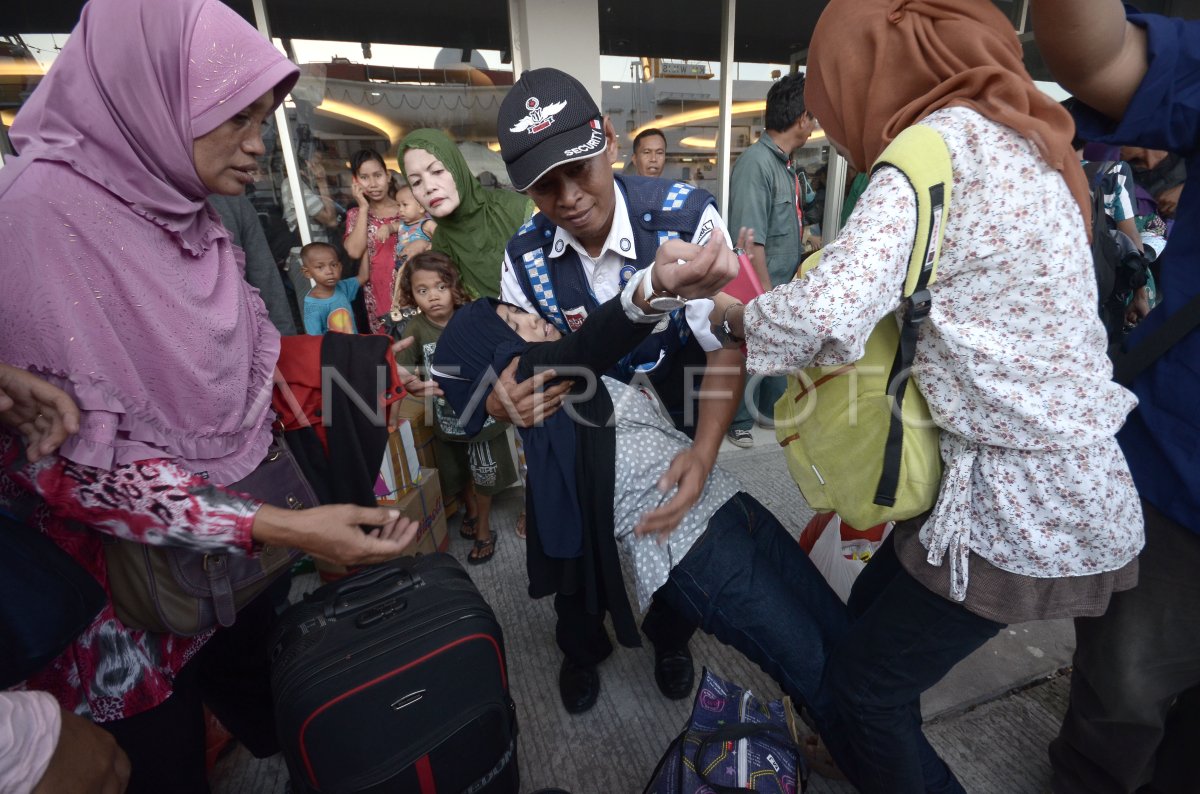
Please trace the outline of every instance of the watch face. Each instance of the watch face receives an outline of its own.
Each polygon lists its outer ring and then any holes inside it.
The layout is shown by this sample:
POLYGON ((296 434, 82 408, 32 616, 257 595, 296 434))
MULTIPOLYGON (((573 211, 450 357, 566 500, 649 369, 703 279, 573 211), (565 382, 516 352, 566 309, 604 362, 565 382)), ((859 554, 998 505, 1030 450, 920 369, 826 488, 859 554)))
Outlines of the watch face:
POLYGON ((661 296, 651 298, 647 301, 650 306, 658 311, 672 311, 681 308, 686 305, 686 300, 678 297, 668 296, 661 296))

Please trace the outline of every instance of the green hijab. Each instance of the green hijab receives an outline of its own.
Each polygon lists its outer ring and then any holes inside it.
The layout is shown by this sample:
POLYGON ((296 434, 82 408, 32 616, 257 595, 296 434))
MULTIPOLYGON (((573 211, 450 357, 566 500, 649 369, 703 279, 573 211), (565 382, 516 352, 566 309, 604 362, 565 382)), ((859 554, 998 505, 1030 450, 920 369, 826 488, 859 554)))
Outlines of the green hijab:
POLYGON ((420 128, 406 136, 400 143, 397 155, 403 173, 404 154, 409 149, 423 149, 438 159, 452 175, 459 193, 460 205, 449 217, 436 219, 437 227, 432 239, 432 249, 445 254, 456 263, 467 291, 474 298, 499 296, 501 270, 505 247, 510 239, 532 214, 533 202, 522 195, 509 191, 484 188, 471 172, 465 159, 452 140, 440 131, 420 128))

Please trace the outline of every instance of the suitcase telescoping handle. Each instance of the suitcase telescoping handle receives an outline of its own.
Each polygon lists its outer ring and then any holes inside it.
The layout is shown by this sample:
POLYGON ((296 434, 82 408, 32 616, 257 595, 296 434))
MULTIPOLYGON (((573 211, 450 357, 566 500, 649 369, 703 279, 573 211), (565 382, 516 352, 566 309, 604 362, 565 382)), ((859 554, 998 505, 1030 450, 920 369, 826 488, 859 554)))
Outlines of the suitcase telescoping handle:
POLYGON ((338 584, 333 598, 326 609, 327 617, 337 618, 376 604, 380 600, 404 594, 415 588, 424 584, 422 579, 408 570, 399 569, 393 565, 383 565, 374 569, 362 571, 338 584))

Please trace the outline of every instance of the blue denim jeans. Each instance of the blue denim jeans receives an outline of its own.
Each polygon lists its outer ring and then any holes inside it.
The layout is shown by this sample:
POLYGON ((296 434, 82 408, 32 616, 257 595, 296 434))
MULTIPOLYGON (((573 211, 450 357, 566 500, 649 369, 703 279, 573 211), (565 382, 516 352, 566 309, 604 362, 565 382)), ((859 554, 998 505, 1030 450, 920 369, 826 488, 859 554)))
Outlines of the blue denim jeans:
POLYGON ((766 423, 774 421, 774 405, 787 388, 787 378, 783 376, 755 376, 747 378, 742 401, 736 414, 730 425, 730 429, 751 429, 758 419, 766 423))
MULTIPOLYGON (((963 794, 963 787, 929 743, 921 729, 920 696, 957 664, 1005 626, 981 617, 923 587, 898 562, 890 535, 857 579, 848 605, 855 622, 830 656, 826 683, 837 709, 831 717, 838 740, 851 744, 853 781, 863 794, 963 794)), ((902 524, 894 531, 906 531, 902 524)))
POLYGON ((837 740, 838 732, 824 717, 833 708, 822 682, 828 652, 849 629, 848 611, 792 537, 766 508, 745 493, 738 493, 713 515, 706 531, 684 558, 673 568, 667 582, 655 594, 667 601, 675 610, 724 643, 735 648, 773 677, 797 705, 806 705, 839 766, 846 759, 837 740))

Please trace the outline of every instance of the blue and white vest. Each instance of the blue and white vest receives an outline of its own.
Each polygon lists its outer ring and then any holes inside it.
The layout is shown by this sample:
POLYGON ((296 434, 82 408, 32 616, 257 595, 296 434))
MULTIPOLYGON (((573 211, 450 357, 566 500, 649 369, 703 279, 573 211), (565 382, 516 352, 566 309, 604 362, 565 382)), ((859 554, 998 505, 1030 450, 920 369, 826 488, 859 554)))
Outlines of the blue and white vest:
MULTIPOLYGON (((549 258, 557 228, 543 213, 534 215, 509 242, 506 251, 515 267, 525 295, 542 317, 564 333, 573 332, 584 315, 573 311, 581 307, 588 314, 600 306, 587 279, 578 253, 571 247, 555 259, 549 258)), ((625 198, 638 258, 622 269, 621 288, 634 273, 650 265, 660 245, 668 239, 681 238, 690 241, 706 208, 716 203, 711 193, 691 185, 655 178, 616 175, 615 181, 625 198)), ((669 368, 657 366, 660 361, 668 361, 693 339, 683 309, 672 312, 670 322, 665 329, 652 335, 607 374, 627 383, 638 370, 648 371, 651 382, 657 383, 669 368)))

